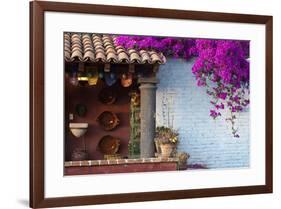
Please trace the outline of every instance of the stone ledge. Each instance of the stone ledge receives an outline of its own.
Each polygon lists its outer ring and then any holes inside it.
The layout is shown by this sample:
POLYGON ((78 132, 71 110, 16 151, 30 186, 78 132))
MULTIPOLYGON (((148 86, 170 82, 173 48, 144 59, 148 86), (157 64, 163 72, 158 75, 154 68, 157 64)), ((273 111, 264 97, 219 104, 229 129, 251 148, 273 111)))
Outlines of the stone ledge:
POLYGON ((145 172, 149 172, 170 171, 175 171, 179 170, 178 167, 178 163, 174 161, 169 162, 165 162, 161 161, 163 162, 149 162, 141 163, 113 164, 109 164, 94 166, 79 166, 65 167, 64 170, 64 176, 77 175, 100 174, 126 173, 145 172))
POLYGON ((159 163, 173 163, 171 162, 178 163, 180 159, 176 158, 139 158, 137 159, 121 159, 103 160, 93 160, 75 161, 66 161, 64 164, 65 167, 86 167, 93 166, 112 165, 117 165, 136 164, 140 164, 159 163))

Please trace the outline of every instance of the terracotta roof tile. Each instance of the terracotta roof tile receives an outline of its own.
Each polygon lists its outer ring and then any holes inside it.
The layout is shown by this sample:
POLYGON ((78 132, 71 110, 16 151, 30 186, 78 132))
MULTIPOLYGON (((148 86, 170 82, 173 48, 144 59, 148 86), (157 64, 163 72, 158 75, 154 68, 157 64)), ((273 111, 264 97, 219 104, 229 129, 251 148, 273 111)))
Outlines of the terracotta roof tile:
POLYGON ((128 50, 121 46, 115 45, 115 38, 110 35, 102 35, 86 33, 81 34, 79 33, 64 33, 64 55, 65 61, 70 62, 76 61, 87 62, 99 62, 110 63, 141 64, 165 64, 166 60, 165 56, 161 53, 159 53, 152 51, 129 49, 128 50))

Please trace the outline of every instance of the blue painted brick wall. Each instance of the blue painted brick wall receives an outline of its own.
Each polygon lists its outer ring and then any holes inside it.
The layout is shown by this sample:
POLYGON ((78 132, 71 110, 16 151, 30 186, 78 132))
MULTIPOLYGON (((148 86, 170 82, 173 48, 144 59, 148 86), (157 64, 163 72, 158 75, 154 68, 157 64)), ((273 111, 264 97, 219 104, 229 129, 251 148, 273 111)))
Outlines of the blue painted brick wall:
MULTIPOLYGON (((212 168, 232 168, 249 167, 249 110, 239 113, 237 122, 240 138, 233 138, 230 128, 230 124, 225 121, 225 117, 221 117, 214 120, 209 116, 209 111, 211 106, 209 98, 205 91, 205 87, 198 87, 194 76, 191 71, 195 59, 188 61, 180 59, 168 59, 166 64, 160 67, 158 75, 159 82, 157 92, 157 102, 156 121, 157 125, 171 126, 179 130, 180 136, 180 142, 178 146, 178 151, 187 151, 190 155, 189 163, 194 164, 200 164, 212 168)), ((227 112, 222 113, 227 115, 227 112)))

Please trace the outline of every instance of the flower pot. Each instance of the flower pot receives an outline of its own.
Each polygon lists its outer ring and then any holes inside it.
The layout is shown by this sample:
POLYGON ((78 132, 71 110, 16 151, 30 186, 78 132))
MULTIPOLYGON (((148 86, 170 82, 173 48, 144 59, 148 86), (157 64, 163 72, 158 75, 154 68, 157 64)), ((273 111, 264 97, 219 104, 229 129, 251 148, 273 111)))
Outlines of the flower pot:
POLYGON ((187 160, 189 159, 190 155, 188 153, 184 152, 180 152, 176 154, 176 156, 178 159, 178 166, 179 170, 186 170, 187 168, 187 160))
POLYGON ((167 143, 166 144, 162 144, 160 145, 161 151, 161 157, 163 158, 167 158, 172 157, 173 154, 176 147, 176 145, 175 144, 167 143))

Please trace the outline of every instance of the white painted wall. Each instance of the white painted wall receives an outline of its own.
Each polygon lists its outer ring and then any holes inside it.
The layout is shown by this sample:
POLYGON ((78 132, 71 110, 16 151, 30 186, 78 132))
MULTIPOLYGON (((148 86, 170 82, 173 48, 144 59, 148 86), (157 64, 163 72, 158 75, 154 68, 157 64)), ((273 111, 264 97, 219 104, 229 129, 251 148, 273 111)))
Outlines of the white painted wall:
POLYGON ((176 59, 170 58, 165 65, 161 65, 158 75, 159 82, 157 92, 156 122, 158 127, 162 125, 172 127, 178 130, 180 135, 180 142, 178 146, 178 151, 187 151, 190 155, 189 163, 194 164, 200 164, 209 168, 226 168, 249 167, 249 111, 247 110, 239 114, 236 125, 239 127, 239 132, 240 138, 234 138, 231 133, 231 128, 229 123, 225 121, 224 115, 227 114, 227 111, 220 117, 215 120, 209 116, 209 111, 212 107, 210 103, 210 97, 207 95, 204 87, 197 87, 196 80, 191 70, 195 59, 187 61, 180 59, 176 59))

